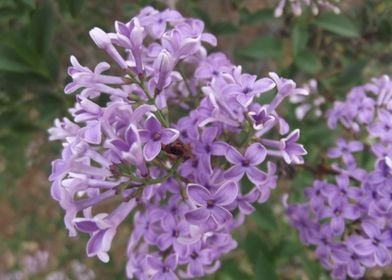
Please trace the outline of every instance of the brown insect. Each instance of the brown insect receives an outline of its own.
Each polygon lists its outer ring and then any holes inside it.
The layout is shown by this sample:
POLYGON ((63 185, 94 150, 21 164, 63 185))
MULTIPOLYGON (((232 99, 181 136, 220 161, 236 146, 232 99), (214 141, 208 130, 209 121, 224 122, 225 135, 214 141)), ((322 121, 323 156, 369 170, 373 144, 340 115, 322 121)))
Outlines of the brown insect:
POLYGON ((163 150, 166 154, 169 159, 173 160, 177 160, 181 158, 185 160, 192 158, 192 154, 191 147, 189 144, 185 144, 179 140, 176 140, 176 141, 170 144, 166 145, 162 145, 163 150))

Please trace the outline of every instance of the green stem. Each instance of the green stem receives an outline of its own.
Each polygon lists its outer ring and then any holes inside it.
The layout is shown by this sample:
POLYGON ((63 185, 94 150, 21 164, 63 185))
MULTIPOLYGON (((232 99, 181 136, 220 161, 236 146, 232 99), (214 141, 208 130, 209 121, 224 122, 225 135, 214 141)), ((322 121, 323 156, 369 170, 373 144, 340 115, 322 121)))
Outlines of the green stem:
POLYGON ((240 147, 247 145, 251 139, 253 135, 253 131, 251 122, 248 118, 248 117, 246 118, 247 120, 245 128, 246 136, 245 138, 240 145, 240 147))
MULTIPOLYGON (((165 127, 169 127, 169 122, 164 115, 161 110, 157 109, 157 111, 153 113, 158 119, 165 127)), ((143 91, 146 95, 150 104, 155 105, 155 100, 149 93, 143 81, 142 81, 140 82, 139 83, 140 88, 141 87, 143 91)))
POLYGON ((180 163, 179 161, 176 161, 174 165, 170 168, 165 176, 159 178, 153 179, 142 179, 135 177, 132 175, 129 176, 131 180, 130 180, 129 184, 131 182, 135 182, 143 184, 140 186, 143 186, 160 183, 163 182, 175 173, 176 173, 177 169, 177 168, 180 163))
MULTIPOLYGON (((143 80, 140 80, 136 78, 131 74, 129 73, 130 77, 129 75, 130 80, 139 85, 147 97, 148 101, 149 104, 154 105, 155 105, 155 101, 154 97, 151 96, 145 85, 143 80)), ((157 111, 152 113, 154 113, 154 114, 161 123, 162 124, 166 127, 169 127, 169 121, 162 112, 161 110, 157 109, 157 111)))

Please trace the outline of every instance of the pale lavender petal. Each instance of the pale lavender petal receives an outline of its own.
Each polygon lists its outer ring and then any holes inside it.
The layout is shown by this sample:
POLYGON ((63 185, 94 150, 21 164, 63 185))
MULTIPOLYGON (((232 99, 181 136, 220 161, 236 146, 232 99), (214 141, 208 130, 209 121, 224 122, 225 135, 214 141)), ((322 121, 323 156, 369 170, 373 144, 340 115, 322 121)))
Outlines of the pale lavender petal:
POLYGON ((224 175, 225 178, 228 179, 240 180, 244 174, 245 173, 245 169, 239 166, 233 166, 225 172, 224 175))
POLYGON ((160 153, 161 149, 161 143, 159 142, 147 142, 144 147, 143 150, 143 155, 146 160, 147 161, 151 161, 160 153))
POLYGON ((146 120, 145 124, 145 128, 151 132, 149 133, 159 132, 161 129, 162 128, 160 123, 156 118, 156 117, 152 115, 146 120))
POLYGON ((391 263, 392 260, 391 255, 388 250, 384 247, 382 246, 378 246, 375 251, 375 259, 377 264, 383 267, 391 263))
POLYGON ((226 223, 232 218, 232 214, 226 209, 222 207, 218 206, 216 206, 212 208, 211 213, 214 218, 219 225, 222 225, 226 223))
POLYGON ((267 153, 265 147, 259 143, 255 143, 251 145, 247 148, 247 149, 244 156, 245 159, 249 160, 250 165, 258 165, 264 161, 266 157, 267 153))
POLYGON ((353 250, 358 254, 362 256, 364 256, 372 254, 374 251, 374 245, 373 245, 371 240, 362 238, 359 242, 356 242, 353 246, 353 250))
POLYGON ((267 175, 262 171, 256 167, 252 166, 246 169, 246 174, 247 174, 250 181, 255 184, 259 184, 265 181, 267 177, 267 175))
POLYGON ((161 133, 161 143, 166 145, 171 143, 175 141, 178 137, 179 135, 179 131, 175 129, 163 129, 161 133))
POLYGON ((199 225, 204 224, 202 223, 206 222, 210 215, 210 211, 205 208, 200 208, 191 211, 185 214, 185 216, 186 220, 192 224, 199 225))
POLYGON ((363 221, 361 225, 363 230, 370 238, 377 238, 381 236, 381 234, 380 230, 377 226, 377 225, 372 222, 368 221, 363 221))
POLYGON ((331 231, 332 231, 334 235, 341 235, 343 233, 344 229, 344 221, 343 217, 339 216, 340 217, 335 217, 331 219, 330 225, 331 227, 331 231))
POLYGON ((226 153, 226 158, 230 163, 235 164, 240 164, 242 162, 243 158, 243 156, 234 148, 230 146, 227 150, 226 153))
POLYGON ((198 184, 189 184, 187 188, 187 191, 188 195, 196 205, 205 206, 207 205, 207 200, 211 199, 211 195, 210 193, 205 187, 198 184))
POLYGON ((214 197, 215 204, 224 206, 229 204, 233 202, 236 198, 238 195, 238 187, 236 183, 232 181, 231 181, 224 183, 215 193, 213 197, 214 197))

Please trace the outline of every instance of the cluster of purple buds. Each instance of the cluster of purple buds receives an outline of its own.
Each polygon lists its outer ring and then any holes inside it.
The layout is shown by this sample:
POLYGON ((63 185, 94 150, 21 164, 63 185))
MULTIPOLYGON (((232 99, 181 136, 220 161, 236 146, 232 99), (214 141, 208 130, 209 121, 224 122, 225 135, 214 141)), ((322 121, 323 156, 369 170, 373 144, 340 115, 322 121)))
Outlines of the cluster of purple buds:
POLYGON ((331 129, 335 129, 339 122, 348 132, 347 137, 337 139, 336 146, 330 149, 327 154, 328 158, 334 160, 325 179, 315 180, 312 186, 305 189, 306 203, 286 205, 286 211, 290 224, 298 230, 302 242, 307 245, 313 245, 316 249, 315 253, 324 267, 329 270, 334 279, 345 279, 349 277, 356 279, 364 277, 367 268, 382 267, 392 264, 392 191, 391 187, 392 179, 392 144, 391 140, 392 124, 392 82, 388 76, 382 76, 362 86, 355 87, 349 92, 345 101, 337 101, 332 109, 328 111, 328 124, 331 129))
POLYGON ((275 9, 274 14, 275 17, 279 17, 283 14, 286 4, 291 6, 290 7, 292 12, 295 16, 299 16, 302 14, 304 6, 305 7, 309 7, 314 15, 318 15, 320 10, 327 10, 332 11, 337 14, 340 13, 340 9, 333 3, 330 2, 335 2, 337 1, 323 0, 280 0, 278 4, 275 9))
POLYGON ((221 256, 237 246, 231 235, 232 230, 242 224, 245 217, 254 211, 253 203, 263 203, 268 199, 271 189, 275 188, 277 177, 274 161, 282 159, 288 164, 301 164, 306 151, 298 142, 299 130, 290 131, 287 122, 275 111, 284 98, 299 94, 307 94, 306 90, 297 88, 294 82, 270 72, 269 77, 259 79, 255 76, 242 72, 241 66, 235 66, 221 53, 208 54, 204 44, 215 46, 217 42, 215 36, 204 32, 203 21, 183 17, 174 10, 159 11, 147 6, 127 23, 115 22, 115 33, 107 33, 98 28, 91 29, 90 35, 97 46, 105 51, 117 65, 112 74, 107 73, 110 63, 101 62, 93 70, 81 65, 75 57, 71 57, 72 64, 68 72, 73 80, 65 88, 65 94, 76 93, 76 104, 70 111, 72 119, 56 120, 54 127, 49 130, 51 140, 61 140, 63 144, 62 157, 52 162, 51 193, 65 211, 65 225, 72 237, 79 231, 90 235, 86 250, 89 257, 96 256, 105 263, 109 261, 109 251, 119 225, 132 215, 133 227, 128 243, 126 272, 128 278, 149 279, 169 279, 201 277, 219 269, 221 256), (275 95, 269 104, 258 104, 258 97, 273 90, 275 95))
POLYGON ((323 96, 319 94, 317 83, 316 79, 312 79, 301 86, 309 92, 309 95, 306 96, 302 95, 295 95, 290 97, 290 102, 296 105, 295 111, 295 115, 298 120, 303 120, 307 114, 311 113, 314 118, 320 118, 323 113, 321 107, 326 101, 323 96))

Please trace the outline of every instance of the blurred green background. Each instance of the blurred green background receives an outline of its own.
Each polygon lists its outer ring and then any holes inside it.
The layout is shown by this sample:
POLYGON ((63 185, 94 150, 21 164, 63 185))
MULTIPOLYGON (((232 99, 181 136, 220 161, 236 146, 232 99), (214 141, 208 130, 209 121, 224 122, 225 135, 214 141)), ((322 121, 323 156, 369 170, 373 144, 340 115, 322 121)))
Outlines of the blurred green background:
MULTIPOLYGON (((343 98, 349 88, 366 82, 372 77, 392 73, 392 0, 344 0, 337 4, 342 10, 341 14, 323 12, 316 17, 306 10, 300 17, 294 17, 289 11, 279 18, 273 18, 273 12, 278 0, 214 0, 145 1, 119 0, 0 0, 0 262, 0 276, 22 270, 21 259, 40 250, 48 251, 49 261, 40 273, 23 279, 43 279, 55 271, 64 272, 69 279, 80 279, 72 270, 72 262, 78 260, 94 271, 97 279, 124 279, 125 250, 130 228, 122 227, 112 246, 110 264, 104 264, 85 257, 86 236, 69 239, 63 224, 63 214, 59 206, 51 200, 47 178, 50 168, 50 161, 56 158, 60 148, 58 143, 48 143, 46 130, 51 126, 54 118, 65 116, 73 101, 73 97, 63 95, 63 89, 68 80, 66 72, 70 54, 77 56, 84 65, 93 66, 104 54, 89 40, 88 31, 96 25, 107 31, 112 30, 114 20, 127 21, 147 4, 160 9, 173 4, 185 16, 198 17, 205 21, 207 30, 218 36, 218 50, 225 52, 235 63, 243 65, 246 71, 262 76, 272 71, 293 79, 300 85, 313 77, 319 82, 319 93, 327 100, 322 109, 329 108, 334 100, 343 98)), ((294 231, 285 223, 279 197, 284 193, 290 193, 291 200, 302 201, 302 191, 313 179, 305 170, 282 167, 280 184, 267 204, 258 206, 257 210, 235 234, 240 247, 224 258, 222 268, 209 279, 328 279, 310 251, 300 244, 294 231)), ((294 105, 286 102, 281 113, 287 117, 292 127, 302 129, 301 141, 310 153, 305 159, 310 166, 320 164, 326 149, 333 142, 334 134, 326 128, 325 119, 309 116, 300 122, 294 118, 294 105)), ((368 278, 380 278, 380 271, 370 271, 368 278)), ((392 275, 385 269, 383 279, 391 279, 392 275)))

